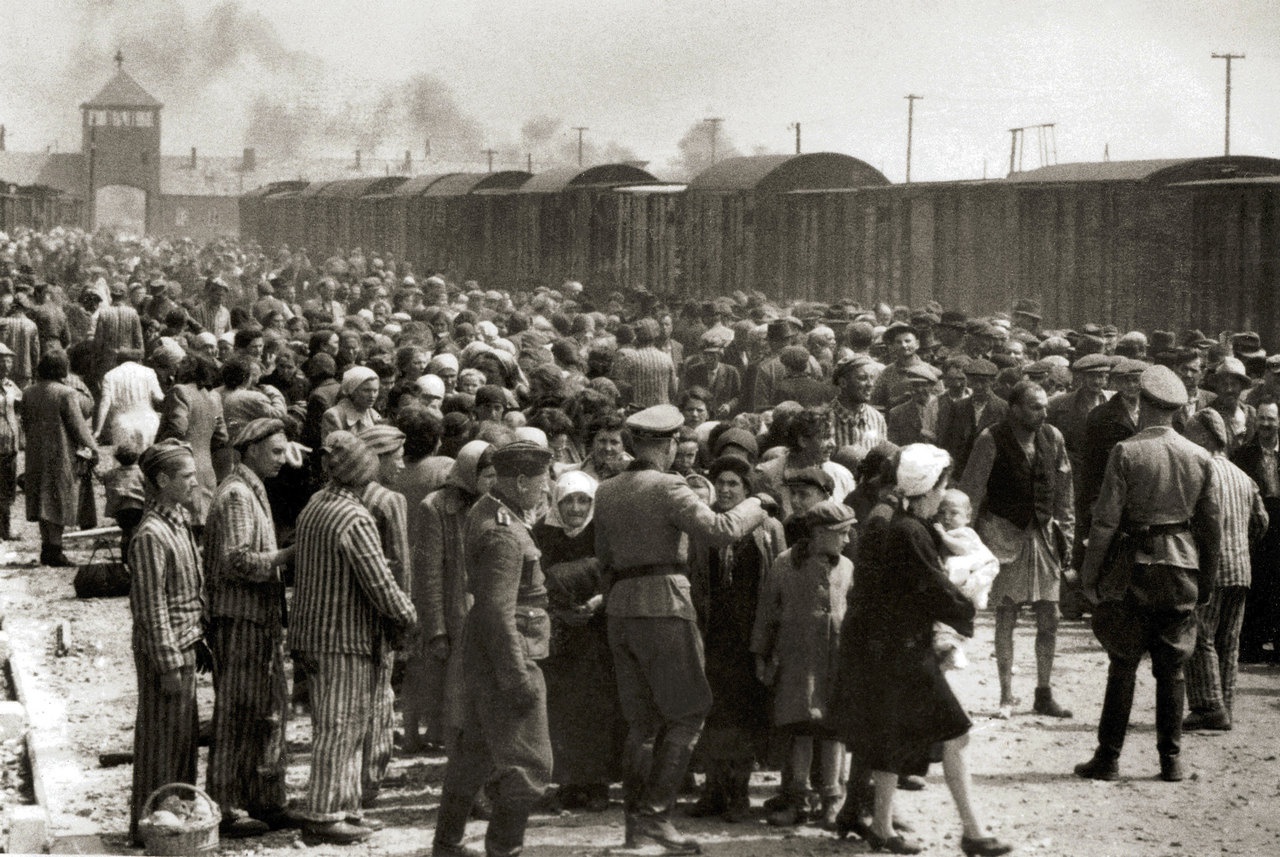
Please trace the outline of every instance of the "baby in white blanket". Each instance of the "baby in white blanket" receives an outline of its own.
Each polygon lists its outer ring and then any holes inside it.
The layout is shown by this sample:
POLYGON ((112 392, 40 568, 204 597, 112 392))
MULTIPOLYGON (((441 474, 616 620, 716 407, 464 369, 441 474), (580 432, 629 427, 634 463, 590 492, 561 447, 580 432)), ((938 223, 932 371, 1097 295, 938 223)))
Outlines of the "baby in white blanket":
MULTIPOLYGON (((972 601, 977 609, 986 609, 992 584, 999 571, 999 562, 970 525, 973 516, 970 500, 964 492, 957 489, 948 489, 945 494, 938 510, 935 526, 949 555, 944 557, 943 561, 950 580, 972 601)), ((934 649, 944 670, 963 670, 969 664, 963 648, 963 638, 947 625, 937 622, 934 631, 934 649)))

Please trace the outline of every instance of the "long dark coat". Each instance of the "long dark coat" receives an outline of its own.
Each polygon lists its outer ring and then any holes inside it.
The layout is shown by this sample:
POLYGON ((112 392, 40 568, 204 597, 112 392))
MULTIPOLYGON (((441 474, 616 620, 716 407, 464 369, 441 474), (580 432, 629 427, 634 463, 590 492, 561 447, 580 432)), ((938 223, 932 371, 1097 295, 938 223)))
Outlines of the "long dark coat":
POLYGON ((95 443, 83 413, 80 393, 63 383, 51 381, 41 381, 25 390, 21 407, 23 427, 27 439, 26 454, 25 487, 27 519, 65 526, 76 524, 79 480, 76 474, 76 450, 85 447, 95 450, 95 443))
POLYGON ((965 734, 971 725, 968 716, 950 689, 933 650, 933 622, 944 622, 966 636, 973 635, 975 607, 948 578, 938 554, 937 535, 923 521, 900 509, 888 522, 873 519, 862 536, 854 582, 842 632, 834 710, 838 732, 864 767, 903 775, 924 774, 938 744, 965 734))
POLYGON ((218 482, 215 472, 212 453, 226 446, 229 442, 227 428, 223 418, 221 397, 214 391, 201 389, 193 384, 177 384, 168 391, 163 404, 158 439, 175 438, 191 444, 199 486, 193 494, 190 508, 198 525, 205 522, 218 482))

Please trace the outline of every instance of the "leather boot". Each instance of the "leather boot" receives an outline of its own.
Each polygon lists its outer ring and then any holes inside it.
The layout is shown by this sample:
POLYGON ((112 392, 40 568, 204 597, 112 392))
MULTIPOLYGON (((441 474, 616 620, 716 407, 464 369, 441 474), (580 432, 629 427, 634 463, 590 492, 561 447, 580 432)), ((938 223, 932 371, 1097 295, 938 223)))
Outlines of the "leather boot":
POLYGON ((688 816, 694 818, 707 818, 721 815, 729 809, 729 780, 725 763, 719 760, 708 760, 704 783, 698 800, 685 811, 688 816))
POLYGON ((1098 749, 1115 760, 1120 757, 1126 737, 1136 684, 1136 670, 1127 666, 1113 661, 1109 668, 1104 700, 1098 728, 1098 749))
POLYGON ((524 838, 530 813, 527 805, 495 804, 485 837, 485 857, 518 857, 524 849, 524 838))
POLYGON ((654 747, 652 743, 628 736, 623 753, 623 773, 624 803, 628 816, 637 811, 645 785, 649 777, 652 767, 654 747))
POLYGON ((671 823, 669 816, 685 774, 692 752, 691 747, 672 741, 669 734, 654 754, 651 770, 635 812, 627 815, 627 837, 629 843, 637 843, 641 839, 648 839, 662 846, 668 854, 693 855, 702 853, 697 841, 682 836, 671 823))
POLYGON ((447 793, 443 793, 438 811, 432 847, 432 857, 481 857, 480 852, 474 849, 468 848, 462 844, 467 821, 471 811, 473 801, 468 797, 447 793))
POLYGON ((749 821, 751 817, 751 809, 749 787, 751 763, 742 761, 735 761, 730 763, 726 776, 725 784, 728 806, 723 815, 724 820, 731 823, 736 823, 749 821))
POLYGON ((1156 700, 1155 721, 1157 737, 1157 748, 1162 759, 1179 757, 1183 722, 1185 691, 1185 680, 1180 672, 1175 676, 1158 677, 1156 683, 1156 700))
POLYGON ((9 509, 4 509, 0 511, 0 540, 7 541, 13 540, 11 529, 11 514, 9 509))

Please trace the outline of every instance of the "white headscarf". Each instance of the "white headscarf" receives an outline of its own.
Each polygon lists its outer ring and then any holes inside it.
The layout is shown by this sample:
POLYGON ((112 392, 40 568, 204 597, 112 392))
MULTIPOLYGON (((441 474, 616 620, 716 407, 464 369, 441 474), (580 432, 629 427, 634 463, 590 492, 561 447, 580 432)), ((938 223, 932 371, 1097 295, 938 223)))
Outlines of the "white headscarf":
POLYGON ((341 380, 340 391, 342 395, 348 398, 365 382, 378 379, 377 373, 371 368, 364 366, 353 366, 345 371, 341 380))
POLYGON ((922 496, 934 488, 943 472, 951 463, 951 457, 948 452, 930 444, 914 443, 901 449, 896 477, 897 488, 907 498, 922 496))
POLYGON ((567 537, 572 538, 582 533, 591 522, 594 512, 594 498, 598 484, 596 480, 588 474, 579 470, 572 470, 564 473, 557 479, 552 492, 552 500, 544 520, 547 525, 563 529, 567 537), (585 520, 580 526, 569 528, 562 518, 559 507, 560 502, 571 494, 585 494, 592 499, 592 505, 585 520))

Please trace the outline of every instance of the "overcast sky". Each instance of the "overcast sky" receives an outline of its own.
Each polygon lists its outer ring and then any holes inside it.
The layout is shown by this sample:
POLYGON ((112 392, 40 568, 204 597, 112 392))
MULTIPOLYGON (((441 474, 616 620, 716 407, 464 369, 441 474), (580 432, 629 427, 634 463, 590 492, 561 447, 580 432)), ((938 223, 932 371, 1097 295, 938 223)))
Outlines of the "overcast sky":
MULTIPOLYGON (((1146 2, 1142 0, 879 2, 772 0, 349 0, 276 0, 222 4, 179 0, 0 0, 5 33, 0 55, 0 115, 12 150, 38 150, 56 141, 63 151, 79 146, 79 103, 93 95, 113 71, 109 56, 124 45, 127 70, 164 102, 165 151, 233 154, 273 133, 297 142, 298 154, 345 154, 362 144, 385 156, 424 148, 423 136, 456 159, 484 162, 478 150, 491 145, 513 160, 536 146, 539 161, 558 158, 577 141, 571 126, 583 125, 596 153, 633 154, 661 176, 679 168, 679 142, 702 118, 723 116, 722 139, 743 152, 792 150, 791 122, 800 121, 805 151, 840 151, 864 159, 898 182, 904 175, 908 92, 925 96, 916 103, 913 180, 946 180, 1007 171, 1010 127, 1054 121, 1059 162, 1101 160, 1106 144, 1113 159, 1216 155, 1222 152, 1224 63, 1209 54, 1228 50, 1248 56, 1234 65, 1232 151, 1280 157, 1280 19, 1276 0, 1146 2), (407 118, 396 110, 413 92, 425 107, 407 118)), ((1040 163, 1035 138, 1029 136, 1024 165, 1040 163)))

